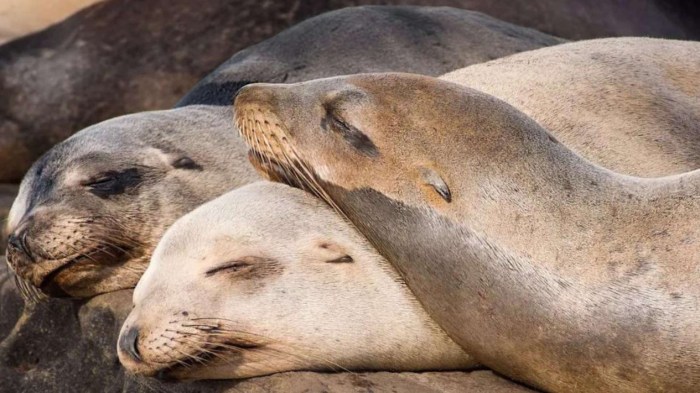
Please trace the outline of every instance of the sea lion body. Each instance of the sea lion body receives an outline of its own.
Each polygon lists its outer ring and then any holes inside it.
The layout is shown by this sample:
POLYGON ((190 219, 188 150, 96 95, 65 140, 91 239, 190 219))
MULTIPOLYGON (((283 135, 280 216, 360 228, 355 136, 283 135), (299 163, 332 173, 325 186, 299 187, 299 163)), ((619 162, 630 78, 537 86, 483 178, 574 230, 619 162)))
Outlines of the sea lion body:
POLYGON ((281 184, 261 182, 239 188, 203 205, 181 218, 166 232, 134 294, 135 307, 124 324, 118 346, 121 362, 132 372, 180 379, 243 378, 294 370, 386 370, 403 371, 471 369, 477 364, 432 322, 392 268, 351 225, 311 195, 281 184), (205 359, 188 367, 176 367, 199 357, 205 359), (208 351, 216 353, 216 357, 207 357, 208 351))
POLYGON ((698 246, 694 240, 700 235, 700 171, 652 180, 617 174, 584 160, 562 144, 536 122, 503 101, 480 92, 434 78, 404 74, 365 74, 286 85, 253 84, 242 89, 235 103, 236 122, 252 149, 252 157, 270 178, 310 190, 346 216, 401 273, 409 287, 437 323, 462 347, 484 364, 512 378, 544 390, 556 392, 643 391, 694 391, 700 382, 700 362, 695 355, 700 349, 698 246))
POLYGON ((184 106, 192 104, 231 105, 236 91, 244 84, 261 81, 278 83, 293 82, 356 73, 398 71, 429 75, 437 75, 468 65, 475 64, 521 52, 566 42, 561 39, 529 29, 503 22, 481 13, 445 7, 364 6, 332 11, 299 24, 270 39, 239 52, 196 85, 177 105, 184 106))
POLYGON ((250 81, 296 81, 350 71, 399 69, 438 75, 454 68, 524 50, 560 43, 560 39, 498 21, 477 13, 448 8, 382 7, 358 7, 326 14, 300 24, 286 32, 236 56, 188 95, 181 108, 125 116, 92 126, 53 148, 34 165, 24 180, 8 221, 8 231, 16 244, 8 258, 22 278, 33 285, 41 286, 50 294, 83 297, 135 286, 164 230, 179 217, 205 201, 259 178, 247 162, 245 145, 236 135, 230 120, 231 105, 237 88, 250 81), (76 264, 76 257, 93 251, 99 255, 83 256, 76 264), (90 186, 90 180, 107 182, 90 186), (405 56, 399 56, 397 42, 405 56), (100 195, 94 188, 107 190, 100 195), (187 159, 175 167, 179 158, 187 159), (90 236, 90 241, 77 240, 90 236))
POLYGON ((696 42, 637 38, 582 41, 531 51, 471 66, 443 75, 440 79, 462 84, 502 99, 528 115, 554 134, 560 141, 588 159, 615 171, 642 177, 653 177, 689 171, 700 167, 700 87, 697 82, 700 78, 700 44, 696 42))

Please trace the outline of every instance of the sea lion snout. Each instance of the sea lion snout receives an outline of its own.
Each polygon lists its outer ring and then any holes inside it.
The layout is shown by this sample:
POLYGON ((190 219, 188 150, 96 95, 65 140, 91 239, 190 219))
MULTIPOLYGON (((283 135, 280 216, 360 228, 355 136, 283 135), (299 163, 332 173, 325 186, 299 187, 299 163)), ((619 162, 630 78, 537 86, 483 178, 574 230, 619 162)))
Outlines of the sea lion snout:
POLYGON ((249 105, 253 104, 259 106, 263 106, 267 107, 275 103, 276 97, 284 88, 276 84, 260 83, 255 83, 242 87, 237 96, 236 95, 235 103, 237 106, 241 105, 249 105))
POLYGON ((118 346, 118 350, 131 360, 137 362, 141 361, 140 352, 139 354, 138 345, 139 331, 136 326, 132 326, 121 335, 119 339, 118 346))
POLYGON ((30 252, 26 243, 26 231, 16 231, 10 234, 7 239, 7 260, 11 267, 16 271, 25 266, 29 265, 32 261, 30 252))

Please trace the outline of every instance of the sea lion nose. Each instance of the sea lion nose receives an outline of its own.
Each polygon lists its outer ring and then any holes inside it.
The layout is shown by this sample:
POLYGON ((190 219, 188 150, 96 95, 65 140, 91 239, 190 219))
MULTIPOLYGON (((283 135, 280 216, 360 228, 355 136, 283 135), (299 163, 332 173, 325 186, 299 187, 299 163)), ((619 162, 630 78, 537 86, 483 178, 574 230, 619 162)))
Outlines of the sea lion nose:
POLYGON ((285 90, 285 86, 275 84, 259 83, 253 83, 245 86, 239 90, 234 103, 235 108, 240 109, 247 105, 254 105, 265 108, 273 106, 276 100, 285 90))
POLYGON ((7 245, 12 248, 16 250, 17 252, 21 252, 29 255, 29 251, 26 244, 25 239, 27 235, 25 231, 20 232, 16 232, 11 234, 7 238, 7 245))
POLYGON ((27 245, 26 238, 26 230, 17 231, 9 235, 7 241, 8 242, 6 251, 9 262, 17 267, 29 264, 32 260, 31 253, 27 245))
POLYGON ((125 332, 121 336, 118 343, 119 349, 123 354, 125 354, 135 361, 141 361, 141 357, 138 348, 138 342, 139 332, 137 326, 132 326, 125 332))

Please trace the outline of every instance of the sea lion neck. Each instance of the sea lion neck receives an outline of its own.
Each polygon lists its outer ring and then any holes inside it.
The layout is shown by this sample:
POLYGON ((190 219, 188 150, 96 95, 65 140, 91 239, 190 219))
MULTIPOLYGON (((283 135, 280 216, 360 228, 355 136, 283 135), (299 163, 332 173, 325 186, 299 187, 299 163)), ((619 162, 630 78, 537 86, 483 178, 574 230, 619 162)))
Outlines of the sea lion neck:
MULTIPOLYGON (((546 263, 582 274, 588 263, 604 256, 602 249, 614 248, 610 233, 633 230, 646 240, 656 227, 686 220, 695 203, 692 196, 697 192, 698 174, 658 179, 643 179, 618 174, 589 162, 559 142, 533 120, 511 108, 497 114, 485 106, 469 116, 463 132, 451 132, 452 142, 428 146, 430 157, 452 193, 451 203, 427 204, 443 214, 451 216, 461 223, 512 250, 531 257, 541 263, 546 263), (532 238, 552 239, 558 247, 532 247, 532 238), (668 211, 660 218, 657 211, 668 211), (672 206, 682 206, 680 211, 672 206), (582 237, 588 241, 581 244, 582 237)), ((424 202, 405 199, 408 205, 420 206, 424 202)), ((697 214, 690 214, 691 219, 697 218, 697 214)), ((457 125, 448 123, 449 128, 457 125)))
MULTIPOLYGON (((440 321, 446 331, 478 332, 468 339, 452 337, 464 348, 485 364, 547 391, 567 391, 581 383, 575 377, 585 375, 590 386, 604 386, 610 379, 636 386, 649 386, 657 381, 652 378, 631 379, 629 371, 643 363, 649 375, 665 375, 677 367, 687 367, 694 355, 682 343, 692 343, 700 332, 694 327, 678 322, 693 319, 697 308, 697 290, 691 282, 666 277, 672 269, 685 270, 678 275, 687 275, 695 269, 696 261, 671 258, 679 257, 658 252, 654 255, 640 248, 634 235, 618 240, 629 245, 625 249, 616 244, 608 260, 595 255, 583 260, 574 252, 563 257, 564 261, 580 269, 581 274, 573 274, 561 265, 534 258, 505 246, 492 234, 480 233, 431 209, 407 205, 370 188, 350 190, 324 183, 324 188, 354 224, 397 269, 431 316, 440 321), (674 310, 663 309, 669 292, 673 294, 674 310), (661 353, 644 350, 661 344, 668 350, 661 353), (546 385, 540 384, 553 373, 562 377, 546 385), (673 335, 678 340, 667 341, 667 335, 673 335), (447 280, 441 271, 450 272, 447 280)), ((554 241, 532 235, 529 242, 549 247, 554 241)), ((676 380, 677 391, 687 391, 694 381, 676 380)), ((674 236, 670 231, 659 236, 674 236)), ((659 243, 651 248, 665 247, 659 243)), ((608 237, 617 235, 607 231, 608 237)))

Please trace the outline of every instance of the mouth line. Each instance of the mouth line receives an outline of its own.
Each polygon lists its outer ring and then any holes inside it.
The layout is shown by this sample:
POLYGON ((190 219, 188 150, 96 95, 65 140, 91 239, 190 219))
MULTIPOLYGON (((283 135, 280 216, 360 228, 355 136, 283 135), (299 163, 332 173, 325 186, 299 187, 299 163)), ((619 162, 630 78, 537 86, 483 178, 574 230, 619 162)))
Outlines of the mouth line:
POLYGON ((54 279, 62 272, 83 262, 90 262, 100 264, 107 264, 111 265, 120 263, 124 261, 125 257, 129 255, 130 249, 121 248, 105 245, 81 253, 75 257, 67 260, 63 263, 50 271, 44 276, 37 287, 43 291, 54 283, 54 279))
POLYGON ((174 374, 180 371, 191 371, 195 368, 199 368, 207 366, 216 361, 226 362, 226 353, 233 352, 238 355, 245 351, 255 350, 263 347, 263 344, 258 344, 239 342, 228 342, 218 345, 212 345, 211 349, 197 352, 184 359, 180 359, 169 365, 155 371, 153 375, 158 379, 165 382, 176 382, 177 380, 174 374))
POLYGON ((264 152, 251 148, 249 150, 249 159, 256 167, 265 172, 271 181, 287 184, 287 185, 307 191, 312 191, 301 178, 289 167, 289 163, 284 160, 279 160, 276 156, 272 156, 265 152, 264 152))

